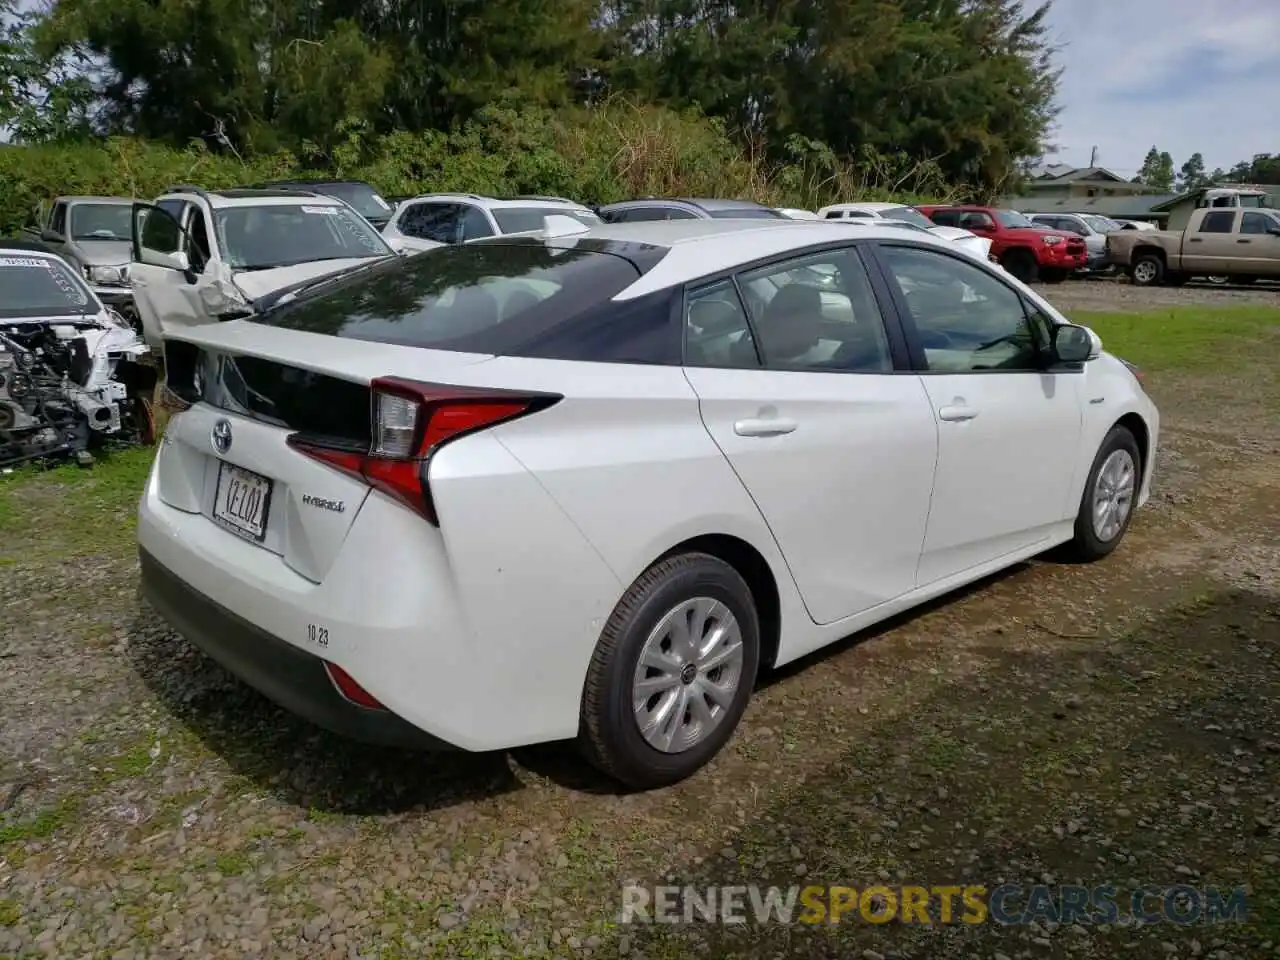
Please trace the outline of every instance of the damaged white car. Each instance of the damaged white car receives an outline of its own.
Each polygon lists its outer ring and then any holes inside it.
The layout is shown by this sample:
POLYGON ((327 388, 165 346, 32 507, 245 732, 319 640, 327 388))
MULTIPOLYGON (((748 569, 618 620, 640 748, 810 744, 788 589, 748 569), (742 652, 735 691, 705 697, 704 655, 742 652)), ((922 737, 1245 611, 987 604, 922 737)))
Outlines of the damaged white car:
POLYGON ((392 245, 364 218, 337 198, 280 189, 235 189, 209 192, 195 187, 175 187, 152 204, 134 203, 132 287, 146 342, 159 353, 165 336, 191 326, 249 316, 262 310, 265 297, 276 303, 288 292, 402 254, 418 251, 392 245))
POLYGON ((156 376, 154 367, 140 362, 150 351, 123 317, 104 305, 68 263, 54 253, 0 242, 0 467, 35 459, 65 456, 90 457, 89 449, 105 438, 151 442, 154 432, 149 400, 156 376))

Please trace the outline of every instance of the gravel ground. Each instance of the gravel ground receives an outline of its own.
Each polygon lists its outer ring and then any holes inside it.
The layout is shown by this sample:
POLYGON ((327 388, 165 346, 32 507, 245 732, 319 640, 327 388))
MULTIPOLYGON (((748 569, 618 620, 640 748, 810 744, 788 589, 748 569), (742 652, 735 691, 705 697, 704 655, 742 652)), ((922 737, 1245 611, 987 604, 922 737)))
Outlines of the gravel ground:
MULTIPOLYGON (((138 602, 128 520, 144 457, 126 453, 107 473, 13 484, 0 497, 0 956, 397 958, 519 956, 963 958, 1280 957, 1280 518, 1280 386, 1262 363, 1215 377, 1153 378, 1165 419, 1156 493, 1116 555, 1090 567, 1041 560, 1018 568, 766 679, 726 754, 693 781, 652 794, 621 796, 559 744, 494 756, 433 757, 354 747, 284 715, 194 651, 138 602), (1247 887, 1251 920, 1246 924, 1128 927, 880 924, 619 925, 624 882, 688 884, 1063 883, 1247 887)), ((1116 310, 1134 290, 1080 281, 1051 291, 1065 305, 1114 289, 1116 310)))
POLYGON ((1217 286, 1205 283, 1193 283, 1180 288, 1136 288, 1125 279, 1119 279, 1073 280, 1057 285, 1039 285, 1036 289, 1054 304, 1066 310, 1133 312, 1180 306, 1268 306, 1280 308, 1280 284, 1260 283, 1247 286, 1217 286))

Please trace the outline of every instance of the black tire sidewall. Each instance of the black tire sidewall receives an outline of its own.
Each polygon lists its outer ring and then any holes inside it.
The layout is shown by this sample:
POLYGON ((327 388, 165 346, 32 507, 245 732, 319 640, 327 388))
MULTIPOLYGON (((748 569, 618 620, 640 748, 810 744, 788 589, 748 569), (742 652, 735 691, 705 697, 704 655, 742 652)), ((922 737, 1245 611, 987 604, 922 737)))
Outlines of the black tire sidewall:
POLYGON ((1035 259, 1035 255, 1028 249, 1017 247, 1006 252, 1001 259, 1001 265, 1016 279, 1024 283, 1034 282, 1038 276, 1038 265, 1035 259))
POLYGON ((1115 426, 1108 433, 1094 458, 1082 497, 1075 525, 1075 544, 1078 552, 1086 559, 1100 559, 1115 550, 1125 537, 1137 506, 1137 501, 1145 472, 1145 468, 1137 442, 1130 430, 1122 426, 1115 426), (1101 541, 1095 533, 1092 520, 1092 510, 1093 500, 1102 465, 1110 454, 1120 449, 1127 450, 1133 458, 1136 472, 1133 502, 1118 533, 1109 541, 1101 541))
POLYGON ((625 622, 619 624, 618 643, 604 671, 605 695, 598 727, 602 747, 611 755, 615 772, 633 786, 660 786, 684 779, 711 760, 730 739, 744 713, 756 679, 760 649, 758 616, 749 587, 732 567, 715 558, 706 555, 696 557, 647 591, 625 622), (670 755, 654 749, 644 739, 633 716, 632 686, 641 650, 650 632, 673 607, 696 596, 708 596, 725 604, 738 620, 744 646, 744 658, 740 685, 728 714, 709 736, 687 751, 670 755))

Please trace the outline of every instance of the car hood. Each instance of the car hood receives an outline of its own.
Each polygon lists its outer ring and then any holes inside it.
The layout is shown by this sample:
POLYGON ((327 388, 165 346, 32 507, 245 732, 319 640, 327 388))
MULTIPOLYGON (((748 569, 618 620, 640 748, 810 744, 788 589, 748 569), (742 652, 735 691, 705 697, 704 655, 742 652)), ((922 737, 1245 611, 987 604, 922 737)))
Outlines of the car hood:
POLYGON ((116 266, 128 264, 132 257, 131 241, 126 240, 77 240, 73 242, 76 256, 83 264, 95 266, 116 266))
POLYGON ((291 285, 368 264, 372 258, 342 258, 344 259, 316 261, 265 270, 232 270, 233 282, 251 301, 291 285))
POLYGON ((1073 239, 1078 240, 1083 239, 1076 234, 1048 227, 1033 227, 1029 228, 1005 228, 1002 234, 1011 239, 1021 239, 1030 241, 1040 236, 1048 235, 1057 236, 1068 240, 1073 239))

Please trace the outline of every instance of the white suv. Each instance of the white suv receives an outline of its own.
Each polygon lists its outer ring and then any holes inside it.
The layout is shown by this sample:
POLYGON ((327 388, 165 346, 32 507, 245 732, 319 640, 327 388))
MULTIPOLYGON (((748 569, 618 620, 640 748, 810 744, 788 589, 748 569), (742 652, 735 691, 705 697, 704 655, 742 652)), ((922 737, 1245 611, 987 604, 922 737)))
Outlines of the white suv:
POLYGON ((249 315, 260 298, 396 255, 398 250, 353 209, 337 198, 282 189, 240 189, 208 191, 195 187, 175 187, 151 204, 135 203, 133 212, 131 284, 145 339, 158 352, 164 336, 187 326, 249 315))
POLYGON ((602 219, 586 205, 562 198, 542 196, 523 196, 510 199, 498 199, 472 194, 453 194, 446 193, 419 196, 401 202, 383 232, 388 241, 409 243, 429 241, 446 244, 461 243, 498 235, 524 234, 542 231, 547 216, 567 216, 589 227, 601 225, 602 219))

